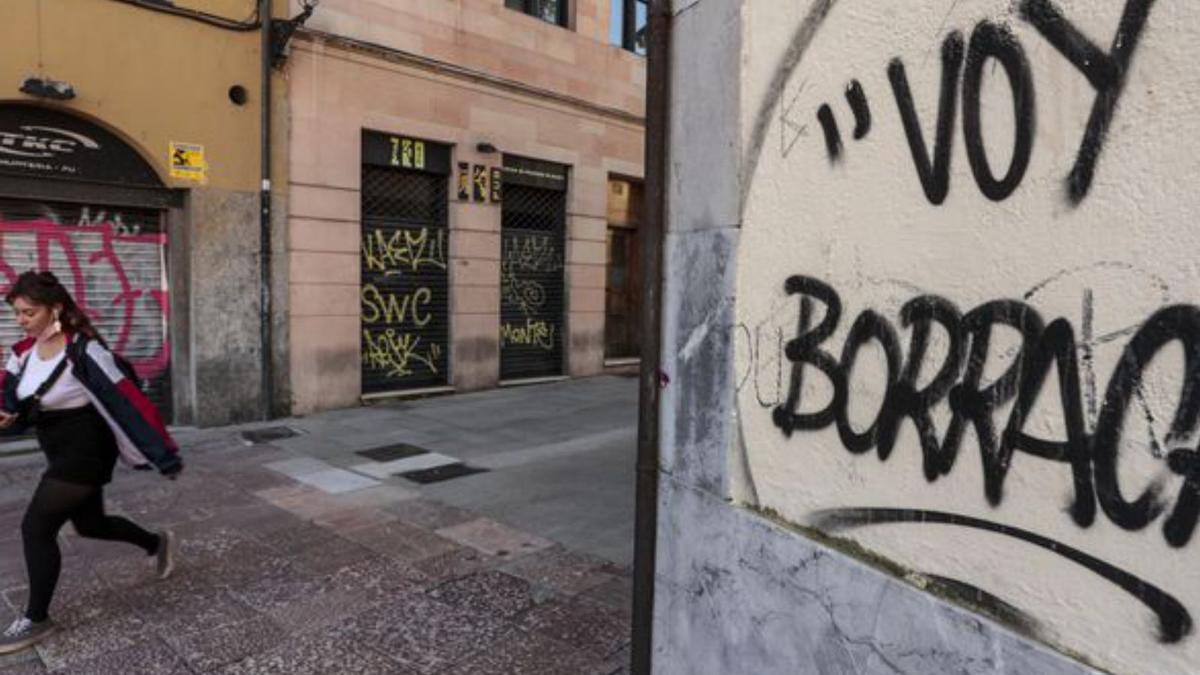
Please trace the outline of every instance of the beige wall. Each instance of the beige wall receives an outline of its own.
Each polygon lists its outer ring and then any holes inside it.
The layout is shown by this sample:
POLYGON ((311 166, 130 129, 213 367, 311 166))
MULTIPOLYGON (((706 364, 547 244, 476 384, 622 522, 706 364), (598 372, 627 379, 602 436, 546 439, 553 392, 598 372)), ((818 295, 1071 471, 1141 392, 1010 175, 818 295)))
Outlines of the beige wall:
MULTIPOLYGON (((291 109, 291 204, 289 242, 293 406, 298 412, 357 403, 361 394, 359 300, 361 130, 369 129, 452 144, 452 160, 499 167, 504 152, 570 165, 568 198, 566 372, 571 375, 595 374, 603 369, 603 343, 607 177, 611 173, 641 176, 644 64, 640 58, 594 39, 607 34, 593 14, 607 21, 607 5, 584 3, 576 10, 577 31, 550 25, 503 7, 503 0, 431 3, 323 2, 310 25, 315 31, 296 43, 289 68, 291 109), (475 146, 486 140, 500 152, 480 155, 475 146), (349 43, 331 34, 355 38, 349 43)), ((450 206, 450 382, 459 391, 496 385, 499 373, 500 205, 453 201, 450 206)))
POLYGON ((572 0, 573 29, 566 29, 504 7, 504 0, 438 0, 397 2, 393 0, 324 0, 308 25, 310 29, 357 40, 454 65, 474 72, 502 78, 641 116, 644 104, 645 60, 608 44, 609 0, 572 0))
MULTIPOLYGON (((293 401, 298 412, 357 403, 361 394, 359 312, 361 130, 370 128, 454 145, 452 160, 499 166, 504 152, 571 165, 568 199, 567 265, 568 313, 566 343, 569 375, 598 373, 603 367, 603 341, 606 184, 608 173, 641 174, 642 130, 636 118, 606 114, 565 102, 469 80, 458 75, 385 59, 383 54, 332 46, 320 38, 298 42, 291 58, 291 217, 290 240, 293 401), (483 156, 474 147, 484 140, 501 151, 483 156)), ((453 201, 450 214, 451 384, 460 390, 494 386, 498 379, 500 205, 453 201)))
POLYGON ((745 3, 741 88, 745 178, 737 290, 737 417, 746 454, 729 463, 746 469, 733 497, 787 520, 845 537, 910 573, 916 584, 943 577, 1000 599, 977 604, 1039 638, 1116 673, 1193 673, 1200 662, 1200 638, 1192 626, 1200 606, 1192 452, 1196 437, 1196 347, 1200 322, 1196 244, 1200 74, 1192 65, 1200 48, 1200 14, 1172 3, 1055 1, 1067 23, 1051 22, 1049 33, 1068 25, 1107 53, 1114 43, 1130 50, 1131 59, 1106 72, 1127 74, 1106 135, 1085 141, 1106 76, 1086 77, 1078 65, 1095 57, 1068 58, 1009 0, 972 0, 955 4, 849 0, 813 19, 815 3, 745 3), (948 149, 947 191, 928 198, 913 156, 931 156, 938 142, 948 149), (872 111, 869 131, 858 140, 846 90, 858 80, 872 111), (949 373, 932 391, 927 413, 910 413, 905 383, 925 392, 939 371, 949 373), (817 114, 825 104, 840 130, 842 152, 831 157, 817 114), (964 60, 946 67, 957 88, 943 88, 943 48, 959 34, 964 60), (1068 177, 1081 157, 1096 169, 1085 193, 1071 192, 1068 177), (919 349, 921 312, 937 304, 942 314, 929 326, 928 349, 919 349), (1012 75, 995 60, 975 61, 987 49, 1011 55, 1012 75), (948 135, 935 142, 940 98, 946 101, 948 135), (921 139, 901 121, 909 105, 919 121, 921 139), (1139 9, 1148 14, 1143 31, 1126 19, 1139 9), (912 101, 896 86, 902 65, 912 101), (1011 170, 1013 181, 983 190, 1011 170), (966 117, 979 104, 978 127, 966 117), (1008 386, 988 389, 1006 372, 1008 386))

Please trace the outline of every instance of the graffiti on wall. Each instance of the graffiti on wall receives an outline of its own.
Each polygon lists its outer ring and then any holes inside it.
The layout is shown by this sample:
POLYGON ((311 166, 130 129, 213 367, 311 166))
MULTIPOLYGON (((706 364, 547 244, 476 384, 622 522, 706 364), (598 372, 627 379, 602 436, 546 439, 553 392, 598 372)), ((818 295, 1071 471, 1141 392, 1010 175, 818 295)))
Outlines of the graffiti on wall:
POLYGON ((384 371, 388 378, 402 378, 414 374, 417 368, 422 368, 433 374, 438 374, 438 361, 442 353, 441 346, 435 343, 423 345, 420 337, 412 333, 402 332, 392 328, 374 331, 367 329, 363 330, 364 347, 363 360, 365 365, 370 368, 384 371))
MULTIPOLYGON (((933 147, 926 144, 904 60, 896 56, 887 67, 887 74, 919 181, 927 199, 933 204, 943 203, 950 189, 950 163, 961 81, 962 132, 970 168, 981 193, 993 201, 1004 201, 1020 186, 1029 164, 1036 132, 1035 85, 1026 49, 1007 25, 985 19, 975 26, 968 45, 960 31, 951 31, 941 46, 942 73, 933 147), (1001 65, 1009 81, 1015 121, 1012 152, 1005 175, 997 177, 987 158, 981 117, 984 68, 991 60, 1001 65)), ((1126 76, 1154 0, 1128 0, 1110 48, 1106 51, 1094 43, 1050 0, 1021 0, 1020 17, 1034 27, 1095 89, 1095 101, 1073 165, 1066 180, 1068 198, 1076 204, 1087 197, 1126 80, 1126 76)), ((854 140, 864 139, 871 127, 870 106, 860 81, 852 80, 845 94, 855 119, 854 140)), ((830 104, 822 104, 817 113, 830 159, 836 161, 842 153, 842 143, 837 121, 830 104)))
MULTIPOLYGON (((1088 433, 1076 330, 1064 317, 1047 322, 1029 303, 1007 299, 993 300, 964 312, 948 299, 935 295, 919 295, 903 304, 898 321, 912 333, 905 355, 894 321, 870 309, 861 311, 850 325, 840 352, 825 345, 843 320, 840 294, 822 280, 798 274, 786 279, 786 293, 799 298, 799 325, 782 350, 790 366, 786 400, 772 410, 773 423, 784 435, 835 427, 844 450, 857 456, 874 451, 881 462, 890 459, 901 424, 911 421, 919 440, 924 478, 931 483, 950 473, 958 460, 968 426, 973 428, 984 479, 983 492, 991 505, 999 505, 1016 452, 1070 465, 1073 481, 1070 514, 1079 527, 1091 527, 1098 511, 1123 530, 1139 531, 1165 514, 1161 528, 1165 541, 1174 548, 1189 544, 1200 516, 1200 453, 1189 447, 1176 447, 1165 457, 1168 468, 1184 479, 1176 495, 1164 496, 1160 485, 1151 484, 1132 500, 1121 484, 1118 458, 1125 422, 1136 402, 1144 371, 1159 353, 1176 342, 1184 346, 1186 372, 1165 443, 1169 446, 1185 443, 1200 421, 1200 307, 1179 304, 1162 308, 1142 322, 1127 342, 1102 398, 1094 432, 1088 433), (850 415, 850 384, 860 352, 873 341, 885 354, 884 395, 874 419, 856 429, 850 415), (1058 409, 1067 437, 1063 440, 1047 439, 1026 431, 1027 419, 1052 373, 1057 373, 1058 409), (992 348, 993 333, 1004 326, 1017 332, 1020 341, 1000 376, 983 385, 984 372, 998 351, 992 348), (823 407, 805 406, 802 390, 805 377, 824 377, 833 395, 823 407), (940 364, 928 364, 927 352, 935 329, 949 342, 940 364), (953 415, 944 429, 936 426, 931 411, 946 401, 953 415), (997 412, 1008 408, 1006 422, 996 425, 997 412), (933 374, 927 377, 920 371, 928 366, 933 374)), ((1129 591, 1159 614, 1163 641, 1176 642, 1191 630, 1190 613, 1169 594, 1100 560, 1028 532, 964 516, 917 511, 847 509, 824 512, 818 521, 831 526, 893 521, 944 522, 1000 532, 1045 547, 1088 568, 1129 591)))
POLYGON ((526 347, 547 352, 556 350, 558 344, 559 319, 557 315, 561 310, 556 308, 552 296, 561 293, 562 253, 557 236, 534 233, 508 233, 503 236, 501 271, 501 293, 503 308, 501 327, 501 345, 526 347))
POLYGON ((446 229, 436 227, 363 227, 361 252, 363 283, 361 288, 362 356, 364 368, 370 375, 367 390, 383 390, 399 386, 433 383, 444 379, 447 294, 446 229))
POLYGON ((736 381, 749 487, 737 497, 828 533, 842 533, 899 564, 965 586, 1036 619, 1040 634, 1121 673, 1150 662, 1163 673, 1200 654, 1191 614, 1200 603, 1191 566, 1200 512, 1200 307, 1195 297, 1190 220, 1198 204, 1173 176, 1193 172, 1183 129, 1147 128, 1144 116, 1176 120, 1188 106, 1162 106, 1159 91, 1196 88, 1164 64, 1181 48, 1179 23, 1152 0, 936 2, 935 16, 899 1, 868 5, 847 0, 815 0, 793 10, 751 9, 756 41, 743 63, 771 65, 745 79, 758 113, 745 116, 743 228, 740 234, 736 381), (1028 563, 1055 580, 1038 587, 1011 571, 1028 563), (1094 639, 1102 633, 1136 645, 1114 655, 1094 639), (939 551, 958 536, 981 546, 939 551), (1098 587, 1120 599, 1108 603, 1088 594, 1098 587), (1129 621, 1130 598, 1147 621, 1129 621), (785 11, 797 22, 771 29, 785 11), (780 152, 765 152, 774 133, 780 152), (855 64, 842 74, 829 63, 855 64))
MULTIPOLYGON (((145 386, 168 377, 169 353, 166 331, 169 303, 162 267, 162 255, 166 242, 155 213, 131 212, 86 206, 57 209, 49 205, 0 207, 0 292, 5 292, 21 272, 31 268, 52 270, 115 350, 128 357, 145 386)), ((15 324, 5 327, 10 341, 18 336, 15 324)))
POLYGON ((419 272, 424 265, 446 271, 445 244, 445 230, 424 228, 402 228, 391 230, 376 228, 365 233, 362 245, 363 264, 368 271, 380 273, 386 276, 398 276, 407 271, 411 273, 419 272))

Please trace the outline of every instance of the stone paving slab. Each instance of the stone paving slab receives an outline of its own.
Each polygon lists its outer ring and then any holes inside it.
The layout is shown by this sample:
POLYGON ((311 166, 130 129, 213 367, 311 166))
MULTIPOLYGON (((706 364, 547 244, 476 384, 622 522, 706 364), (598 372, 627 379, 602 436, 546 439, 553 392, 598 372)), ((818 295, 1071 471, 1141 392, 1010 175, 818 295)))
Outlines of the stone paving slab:
MULTIPOLYGON (((80 539, 68 526, 61 537, 64 575, 51 612, 64 630, 32 650, 0 658, 0 675, 35 673, 194 674, 395 673, 399 675, 446 673, 620 673, 628 661, 629 578, 626 570, 435 499, 390 477, 381 482, 355 473, 352 485, 339 473, 330 481, 311 479, 331 471, 347 473, 344 462, 313 459, 286 447, 288 442, 321 444, 313 433, 271 444, 246 446, 236 429, 191 431, 180 438, 189 469, 174 483, 148 473, 120 471, 108 491, 110 509, 151 528, 172 527, 179 539, 177 575, 163 582, 156 579, 147 556, 129 545, 80 539)), ((0 621, 7 622, 23 607, 27 591, 18 527, 26 502, 42 470, 39 454, 0 461, 0 621)), ((402 435, 384 429, 373 444, 362 431, 353 444, 379 447, 402 435)), ((358 410, 346 428, 368 429, 369 414, 358 410)), ((296 427, 312 432, 319 427, 310 418, 296 427)))
POLYGON ((392 597, 389 601, 350 619, 333 631, 340 636, 353 636, 374 646, 411 671, 426 674, 437 673, 516 633, 516 628, 502 617, 473 612, 444 604, 424 594, 409 594, 392 597), (413 621, 413 616, 419 616, 421 620, 413 621))
POLYGON ((461 524, 476 519, 477 515, 469 511, 437 502, 418 498, 399 502, 387 507, 387 511, 394 514, 401 520, 429 530, 436 530, 461 524))
POLYGON ((292 478, 299 478, 306 475, 326 470, 331 467, 328 463, 308 457, 299 457, 270 463, 263 465, 268 469, 285 475, 292 478))
POLYGON ((174 635, 165 637, 165 641, 186 663, 193 672, 207 673, 236 663, 256 654, 268 651, 284 641, 286 634, 282 628, 266 617, 257 617, 248 621, 181 636, 174 635))
POLYGON ((437 530, 439 535, 473 548, 492 556, 501 557, 523 555, 551 547, 554 543, 542 538, 527 534, 486 518, 481 518, 437 530))
POLYGON ((432 556, 450 552, 459 547, 454 542, 414 526, 398 522, 389 522, 381 524, 343 532, 342 536, 364 546, 381 555, 403 564, 408 564, 432 556))
POLYGON ((306 457, 269 463, 267 468, 330 494, 341 494, 380 485, 378 481, 348 470, 336 468, 326 462, 306 457))
POLYGON ((351 471, 335 468, 331 468, 323 471, 303 476, 298 480, 331 494, 340 494, 380 485, 379 481, 368 478, 351 471))
POLYGON ((82 673, 120 673, 132 675, 180 675, 191 672, 183 658, 166 644, 160 641, 155 641, 116 651, 111 651, 90 660, 72 664, 65 672, 82 673))
POLYGON ((104 614, 82 623, 75 623, 69 620, 63 621, 60 631, 37 646, 36 651, 48 671, 84 672, 80 665, 111 652, 132 648, 153 639, 145 620, 121 606, 110 606, 104 614))
POLYGON ((499 559, 469 548, 458 548, 440 555, 424 558, 414 563, 412 567, 430 578, 442 582, 463 577, 484 570, 489 569, 498 564, 499 559))
POLYGON ((587 653, 604 659, 619 652, 628 644, 627 633, 629 624, 625 613, 618 610, 598 606, 576 600, 572 601, 556 600, 541 605, 522 615, 518 624, 525 630, 542 634, 587 653))
POLYGON ((218 672, 224 675, 321 675, 336 673, 349 675, 387 673, 402 675, 408 672, 391 659, 352 638, 340 637, 318 637, 302 636, 288 639, 272 649, 250 656, 218 672))
POLYGON ((459 459, 438 453, 430 452, 414 456, 385 462, 368 462, 355 465, 351 467, 354 471, 378 478, 384 479, 405 472, 429 469, 457 463, 459 459))
POLYGON ((496 571, 489 571, 471 575, 450 581, 428 592, 430 597, 469 613, 494 616, 511 619, 533 608, 540 600, 531 584, 524 580, 496 571))
POLYGON ((542 635, 525 633, 518 633, 469 659, 454 666, 444 672, 448 675, 472 675, 480 673, 527 673, 541 675, 576 675, 594 672, 592 663, 588 657, 567 645, 542 635))
POLYGON ((616 564, 590 556, 574 553, 557 546, 517 559, 500 568, 506 572, 567 596, 577 595, 610 582, 619 577, 627 575, 616 564))

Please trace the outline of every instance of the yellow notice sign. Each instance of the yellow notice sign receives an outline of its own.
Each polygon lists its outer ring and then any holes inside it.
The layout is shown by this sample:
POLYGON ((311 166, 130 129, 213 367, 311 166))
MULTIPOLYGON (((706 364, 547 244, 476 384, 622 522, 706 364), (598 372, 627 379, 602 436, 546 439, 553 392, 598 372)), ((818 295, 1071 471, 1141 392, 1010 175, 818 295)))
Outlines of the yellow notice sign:
POLYGON ((207 165, 203 145, 175 142, 171 141, 169 145, 170 174, 173 178, 177 178, 205 183, 207 179, 207 165))

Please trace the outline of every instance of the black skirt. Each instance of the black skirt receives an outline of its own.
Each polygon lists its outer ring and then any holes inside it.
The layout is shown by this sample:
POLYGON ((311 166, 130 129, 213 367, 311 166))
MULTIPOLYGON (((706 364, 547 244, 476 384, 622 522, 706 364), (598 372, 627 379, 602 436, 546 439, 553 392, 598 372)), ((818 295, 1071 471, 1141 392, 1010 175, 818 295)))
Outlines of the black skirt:
POLYGON ((62 410, 44 410, 39 413, 36 428, 37 439, 49 462, 46 477, 78 484, 101 486, 110 483, 118 454, 116 439, 107 423, 93 405, 62 410))

